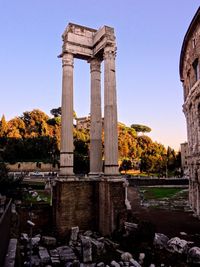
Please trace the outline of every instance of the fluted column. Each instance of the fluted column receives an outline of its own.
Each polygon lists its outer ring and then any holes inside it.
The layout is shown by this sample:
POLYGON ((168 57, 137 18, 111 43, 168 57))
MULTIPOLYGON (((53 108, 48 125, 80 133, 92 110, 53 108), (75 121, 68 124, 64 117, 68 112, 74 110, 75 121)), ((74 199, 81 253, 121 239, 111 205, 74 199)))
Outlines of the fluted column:
POLYGON ((116 48, 107 46, 104 50, 104 142, 105 164, 104 169, 105 175, 119 175, 118 168, 118 140, 117 117, 117 110, 116 87, 115 64, 116 48))
POLYGON ((60 175, 63 176, 68 176, 73 175, 73 152, 74 148, 73 143, 73 55, 69 53, 65 53, 62 58, 63 75, 62 80, 62 105, 61 128, 61 138, 60 161, 60 175))
POLYGON ((93 175, 98 174, 102 172, 102 126, 101 105, 101 69, 100 71, 101 66, 101 62, 98 58, 94 58, 90 60, 91 80, 91 117, 90 138, 90 175, 93 175))

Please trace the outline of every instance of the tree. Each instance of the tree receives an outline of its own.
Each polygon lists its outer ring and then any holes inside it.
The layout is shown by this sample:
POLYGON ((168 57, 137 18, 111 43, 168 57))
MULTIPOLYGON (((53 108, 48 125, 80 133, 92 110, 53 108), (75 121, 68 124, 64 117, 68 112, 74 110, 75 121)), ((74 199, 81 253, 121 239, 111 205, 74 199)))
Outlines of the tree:
POLYGON ((5 137, 7 133, 7 121, 6 123, 5 115, 3 115, 0 122, 0 137, 5 137))
POLYGON ((128 170, 132 169, 132 164, 131 160, 127 159, 123 159, 121 164, 120 167, 120 171, 125 171, 125 174, 128 170))
POLYGON ((143 133, 147 132, 151 132, 151 128, 147 126, 138 124, 132 124, 131 127, 132 128, 138 133, 141 133, 139 132, 143 133))
MULTIPOLYGON (((58 117, 60 117, 62 112, 61 109, 61 107, 59 107, 57 108, 51 109, 50 112, 55 118, 58 117)), ((77 115, 75 111, 73 111, 73 119, 76 119, 77 117, 77 115)))
POLYGON ((51 108, 50 112, 55 118, 58 117, 62 116, 61 115, 61 107, 56 108, 52 109, 51 108))
POLYGON ((33 109, 35 110, 24 112, 22 117, 20 118, 24 121, 26 130, 26 137, 36 137, 45 135, 44 136, 48 135, 48 126, 47 121, 49 120, 49 116, 42 111, 38 109, 33 109))
POLYGON ((22 138, 24 136, 25 132, 25 125, 24 121, 20 118, 18 117, 16 117, 12 119, 8 122, 8 126, 7 137, 12 138, 22 138))

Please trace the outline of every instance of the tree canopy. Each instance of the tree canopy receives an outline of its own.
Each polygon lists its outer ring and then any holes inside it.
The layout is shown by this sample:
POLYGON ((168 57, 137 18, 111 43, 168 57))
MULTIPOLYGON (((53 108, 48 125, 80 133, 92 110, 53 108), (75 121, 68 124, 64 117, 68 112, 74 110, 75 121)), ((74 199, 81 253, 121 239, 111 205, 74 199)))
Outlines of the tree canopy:
MULTIPOLYGON (((0 124, 0 158, 4 161, 13 163, 20 161, 28 161, 59 162, 60 150, 60 139, 61 117, 60 108, 50 110, 53 117, 50 117, 38 108, 31 111, 25 111, 22 115, 7 121, 3 115, 0 124)), ((123 162, 120 169, 127 170, 132 167, 140 167, 141 171, 152 172, 158 172, 163 173, 167 167, 170 171, 180 166, 180 155, 178 161, 177 156, 174 150, 170 148, 166 149, 163 145, 152 141, 152 139, 145 135, 138 135, 138 132, 148 132, 152 129, 143 125, 134 124, 129 127, 122 123, 118 123, 118 135, 119 161, 123 162)), ((90 138, 90 133, 88 129, 78 129, 74 126, 73 134, 74 136, 74 163, 75 173, 79 173, 81 171, 85 173, 89 172, 89 160, 90 138)), ((104 144, 104 132, 102 132, 102 140, 104 144)))
POLYGON ((139 124, 132 124, 131 127, 132 128, 138 133, 140 132, 143 133, 147 132, 151 132, 151 128, 147 126, 139 124))

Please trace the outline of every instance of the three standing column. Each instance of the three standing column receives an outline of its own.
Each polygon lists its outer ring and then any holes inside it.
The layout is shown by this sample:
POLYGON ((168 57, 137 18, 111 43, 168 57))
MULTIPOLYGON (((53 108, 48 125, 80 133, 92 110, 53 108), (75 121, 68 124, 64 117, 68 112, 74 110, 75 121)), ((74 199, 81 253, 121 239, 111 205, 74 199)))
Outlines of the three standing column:
POLYGON ((115 62, 115 58, 116 54, 115 47, 110 47, 108 46, 104 48, 104 148, 105 160, 104 171, 105 175, 119 175, 118 166, 118 139, 117 118, 117 108, 116 89, 116 85, 115 62))
MULTIPOLYGON (((104 49, 104 154, 105 160, 104 171, 105 175, 118 175, 118 140, 117 117, 116 81, 115 70, 115 47, 106 46, 104 49)), ((74 149, 73 140, 73 60, 73 54, 69 53, 64 53, 62 57, 63 74, 62 83, 62 107, 61 130, 61 141, 60 164, 60 176, 67 176, 74 175, 73 170, 73 153, 74 149)), ((90 174, 93 175, 98 174, 102 172, 102 127, 101 104, 101 73, 100 69, 101 65, 101 61, 97 58, 90 59, 91 77, 91 118, 90 141, 90 174)))
POLYGON ((73 61, 74 63, 73 55, 69 53, 64 53, 62 59, 63 74, 62 81, 62 106, 61 129, 61 137, 60 160, 60 175, 63 176, 69 176, 74 174, 73 171, 73 153, 74 149, 73 140, 73 61))
POLYGON ((93 175, 98 174, 102 172, 102 126, 101 105, 101 62, 98 58, 94 58, 90 60, 91 82, 91 114, 90 141, 90 175, 93 175))

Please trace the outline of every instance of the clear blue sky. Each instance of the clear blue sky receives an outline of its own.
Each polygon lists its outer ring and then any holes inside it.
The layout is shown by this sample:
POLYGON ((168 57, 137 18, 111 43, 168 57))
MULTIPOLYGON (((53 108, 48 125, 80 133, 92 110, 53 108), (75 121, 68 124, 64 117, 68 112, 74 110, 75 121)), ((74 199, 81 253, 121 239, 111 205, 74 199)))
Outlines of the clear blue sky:
MULTIPOLYGON (((156 0, 75 0, 71 1, 67 0, 28 0, 0 0, 0 111, 0 115, 5 114, 7 120, 20 115, 25 111, 38 108, 49 114, 50 109, 60 106, 61 98, 61 83, 62 75, 61 60, 57 58, 61 51, 62 41, 61 36, 68 22, 72 22, 94 28, 98 28, 104 25, 115 27, 118 48, 116 61, 117 77, 118 111, 119 120, 129 125, 133 123, 145 124, 152 128, 151 136, 153 140, 178 149, 180 143, 186 141, 186 127, 185 120, 182 110, 183 99, 182 86, 179 80, 179 59, 182 42, 189 24, 199 5, 199 0, 170 0, 166 1, 156 0)), ((90 80, 89 64, 85 61, 75 60, 74 79, 75 110, 78 116, 84 116, 89 114, 90 80)))

